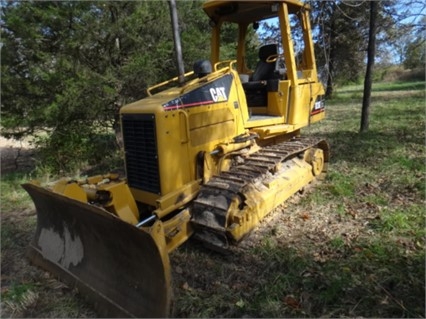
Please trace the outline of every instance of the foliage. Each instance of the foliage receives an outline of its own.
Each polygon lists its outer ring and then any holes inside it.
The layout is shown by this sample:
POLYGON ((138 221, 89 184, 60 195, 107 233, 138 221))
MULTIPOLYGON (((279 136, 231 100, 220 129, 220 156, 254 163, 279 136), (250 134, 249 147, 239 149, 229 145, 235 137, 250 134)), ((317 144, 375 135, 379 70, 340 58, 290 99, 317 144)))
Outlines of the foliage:
MULTIPOLYGON (((364 1, 311 1, 313 25, 313 32, 317 62, 323 82, 327 84, 327 95, 331 97, 334 86, 351 83, 360 83, 363 75, 368 41, 369 21, 368 17, 369 5, 364 1)), ((378 2, 379 14, 376 21, 379 26, 377 40, 377 59, 380 64, 387 65, 385 61, 389 60, 389 45, 393 44, 396 32, 394 24, 410 13, 400 16, 396 16, 397 4, 386 1, 378 2)), ((279 27, 273 20, 263 22, 259 34, 259 40, 264 43, 272 41, 277 42, 281 40, 279 27)), ((294 43, 296 56, 303 51, 302 35, 295 27, 298 22, 297 16, 292 16, 291 22, 292 26, 292 36, 294 43)), ((397 30, 401 36, 403 30, 407 35, 414 27, 399 23, 397 30)))
POLYGON ((421 68, 425 68, 426 59, 425 48, 425 41, 424 37, 418 37, 415 39, 407 45, 405 59, 403 63, 405 68, 410 69, 421 68))
MULTIPOLYGON (((22 138, 28 135, 43 135, 36 144, 43 147, 41 162, 51 166, 56 171, 72 168, 83 163, 96 161, 95 155, 101 158, 117 150, 113 142, 108 147, 91 150, 89 141, 96 135, 112 134, 119 131, 118 112, 121 106, 144 97, 148 86, 173 77, 176 73, 170 18, 166 1, 80 1, 75 2, 51 1, 9 1, 2 3, 1 13, 2 61, 2 89, 1 96, 2 136, 22 138)), ((368 7, 364 1, 355 2, 341 1, 316 1, 311 3, 313 9, 314 33, 318 63, 328 81, 328 88, 332 89, 338 83, 357 83, 363 71, 367 30, 366 11, 368 7)), ((199 1, 178 1, 180 29, 186 70, 190 70, 196 60, 209 57, 209 36, 210 28, 199 1)), ((414 38, 407 36, 416 26, 399 23, 412 13, 409 9, 398 16, 396 3, 381 1, 379 42, 402 43, 401 37, 411 41, 399 47, 404 51, 404 60, 407 67, 424 66, 424 55, 422 51, 421 32, 424 28, 420 27, 414 38)), ((248 66, 253 67, 257 58, 257 46, 272 37, 277 28, 272 25, 263 24, 258 36, 251 28, 246 46, 248 66)), ((221 59, 231 59, 235 57, 236 29, 230 25, 225 31, 222 41, 221 59)), ((300 35, 294 34, 296 48, 300 35)))
MULTIPOLYGON (((325 75, 324 76, 327 80, 327 95, 331 97, 335 84, 359 83, 364 73, 364 68, 368 41, 369 19, 369 6, 368 2, 362 1, 351 2, 347 1, 340 1, 334 2, 322 1, 320 2, 312 2, 314 24, 317 28, 316 37, 316 49, 319 65, 324 66, 325 75)), ((380 1, 378 4, 378 12, 377 21, 378 29, 377 46, 379 55, 388 51, 380 49, 388 42, 388 29, 395 23, 395 19, 393 15, 394 7, 392 3, 385 1, 380 1)))
MULTIPOLYGON (((363 75, 368 41, 368 17, 369 3, 364 1, 346 1, 309 1, 313 9, 312 14, 318 66, 327 85, 327 94, 330 98, 336 85, 355 83, 360 83, 363 75)), ((377 48, 376 57, 377 63, 383 66, 393 65, 397 55, 404 56, 409 54, 406 40, 424 30, 424 23, 415 23, 424 12, 425 6, 416 0, 407 0, 403 2, 378 1, 377 32, 377 48)))
POLYGON ((351 6, 346 6, 342 3, 322 1, 324 2, 313 2, 313 6, 314 10, 313 14, 314 24, 318 26, 321 31, 317 33, 316 41, 317 45, 316 51, 318 64, 322 66, 325 65, 328 69, 327 86, 330 88, 334 83, 349 82, 357 82, 362 68, 365 48, 363 36, 366 28, 366 6, 363 4, 356 8, 351 6))
MULTIPOLYGON (((2 132, 3 136, 19 138, 43 131, 48 132, 38 144, 44 148, 47 155, 42 161, 53 166, 55 170, 66 169, 88 160, 96 160, 92 155, 102 158, 106 154, 114 152, 114 146, 90 149, 91 136, 119 130, 118 109, 125 104, 144 97, 146 87, 176 75, 168 7, 166 2, 97 2, 93 1, 75 2, 29 2, 11 1, 2 6, 2 29, 3 48, 2 63, 2 132)), ((186 68, 190 69, 195 60, 208 57, 209 27, 198 1, 178 2, 181 31, 183 35, 186 68)))
MULTIPOLYGON (((424 1, 418 0, 407 0, 394 3, 397 10, 391 13, 395 18, 395 24, 387 26, 388 44, 387 48, 389 52, 393 51, 397 59, 397 63, 403 65, 405 60, 414 52, 411 52, 415 47, 412 46, 413 43, 423 39, 419 44, 424 47, 424 33, 426 29, 426 5, 424 1)), ((420 66, 424 69, 424 64, 420 66)))
POLYGON ((375 82, 385 81, 389 82, 390 81, 399 81, 406 82, 415 81, 425 81, 426 74, 424 68, 419 68, 411 70, 407 70, 400 66, 382 67, 378 66, 380 67, 375 68, 375 82))

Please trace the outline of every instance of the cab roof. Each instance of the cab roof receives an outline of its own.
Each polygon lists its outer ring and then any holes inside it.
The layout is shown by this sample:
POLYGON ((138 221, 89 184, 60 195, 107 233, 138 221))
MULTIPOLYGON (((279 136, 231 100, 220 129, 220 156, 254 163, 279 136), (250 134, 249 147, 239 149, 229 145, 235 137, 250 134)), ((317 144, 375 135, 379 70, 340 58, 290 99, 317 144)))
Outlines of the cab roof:
POLYGON ((297 0, 281 0, 269 1, 253 0, 245 1, 241 0, 231 1, 222 1, 210 0, 204 3, 203 8, 206 13, 214 22, 225 21, 237 23, 244 23, 248 24, 257 21, 259 21, 277 16, 276 8, 275 10, 274 7, 277 3, 286 3, 288 6, 289 13, 295 13, 301 10, 302 8, 309 9, 309 6, 297 0))

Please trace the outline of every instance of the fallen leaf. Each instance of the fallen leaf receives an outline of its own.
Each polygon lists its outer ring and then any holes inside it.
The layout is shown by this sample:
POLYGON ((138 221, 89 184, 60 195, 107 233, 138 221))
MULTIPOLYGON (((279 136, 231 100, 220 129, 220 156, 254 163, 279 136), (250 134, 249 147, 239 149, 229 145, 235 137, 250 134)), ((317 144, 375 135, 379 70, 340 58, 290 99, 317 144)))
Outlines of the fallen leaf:
POLYGON ((305 221, 309 219, 310 219, 310 217, 308 213, 307 212, 303 212, 305 213, 302 213, 300 217, 305 221))
POLYGON ((349 207, 345 209, 345 212, 350 215, 355 219, 357 219, 357 212, 353 209, 349 207))
POLYGON ((286 295, 288 296, 284 297, 284 300, 283 300, 286 305, 293 309, 300 309, 300 302, 292 295, 286 295))

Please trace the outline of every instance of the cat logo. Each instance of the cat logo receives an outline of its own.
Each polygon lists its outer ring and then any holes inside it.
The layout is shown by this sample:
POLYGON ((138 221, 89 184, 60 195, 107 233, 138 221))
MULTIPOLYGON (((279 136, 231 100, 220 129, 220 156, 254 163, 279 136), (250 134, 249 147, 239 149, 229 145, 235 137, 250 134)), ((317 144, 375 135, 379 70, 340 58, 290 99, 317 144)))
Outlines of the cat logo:
POLYGON ((213 87, 215 88, 210 88, 210 93, 214 102, 218 102, 227 101, 227 96, 225 92, 225 88, 223 87, 213 87))

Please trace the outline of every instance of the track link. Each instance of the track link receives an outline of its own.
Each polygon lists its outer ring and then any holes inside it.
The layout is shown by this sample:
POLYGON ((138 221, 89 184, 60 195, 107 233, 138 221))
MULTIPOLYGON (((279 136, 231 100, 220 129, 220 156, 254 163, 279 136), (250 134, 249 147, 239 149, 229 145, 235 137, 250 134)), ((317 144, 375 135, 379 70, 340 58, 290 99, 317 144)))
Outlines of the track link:
POLYGON ((222 251, 228 248, 229 242, 227 233, 228 223, 228 212, 233 209, 240 209, 246 205, 245 201, 246 197, 245 194, 247 189, 254 185, 273 177, 274 173, 280 168, 282 164, 296 156, 313 147, 320 148, 324 151, 324 157, 327 162, 329 149, 327 142, 321 138, 303 137, 296 137, 289 141, 265 147, 245 158, 243 163, 232 167, 229 171, 225 171, 216 176, 213 176, 207 183, 202 186, 198 196, 193 203, 192 212, 192 222, 197 230, 194 237, 206 243, 211 248, 222 251))

